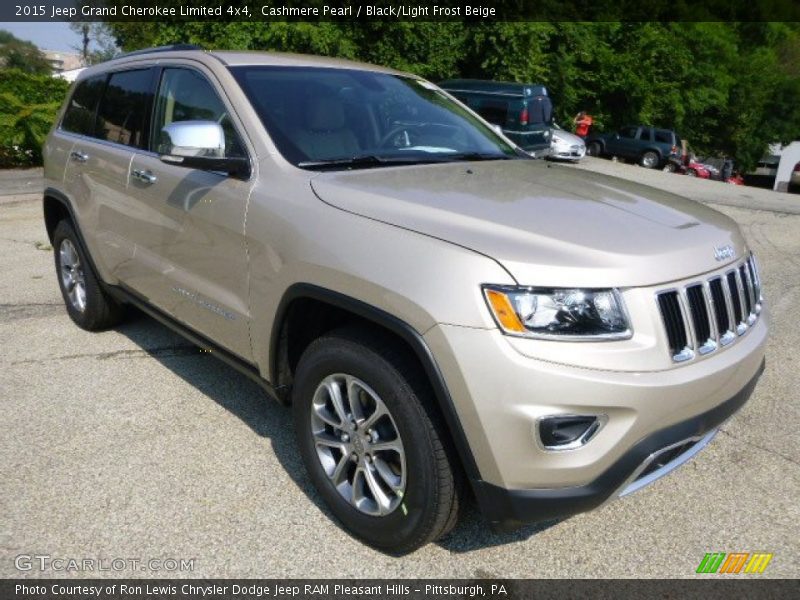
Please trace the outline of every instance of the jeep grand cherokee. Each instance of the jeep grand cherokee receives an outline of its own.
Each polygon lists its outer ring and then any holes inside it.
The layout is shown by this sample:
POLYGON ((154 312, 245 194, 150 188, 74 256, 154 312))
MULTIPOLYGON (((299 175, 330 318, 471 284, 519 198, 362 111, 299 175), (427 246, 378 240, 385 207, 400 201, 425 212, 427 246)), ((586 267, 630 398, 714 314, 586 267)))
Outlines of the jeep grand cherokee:
POLYGON ((633 183, 532 160, 466 107, 424 79, 383 68, 326 58, 171 47, 138 52, 86 69, 75 84, 45 144, 44 216, 67 314, 87 331, 113 327, 123 317, 125 304, 137 306, 255 380, 280 402, 292 405, 300 451, 313 483, 334 514, 354 535, 385 551, 408 552, 449 532, 469 492, 494 528, 507 529, 526 522, 569 516, 640 488, 694 456, 748 398, 763 367, 767 324, 757 264, 735 222, 695 202, 633 183))

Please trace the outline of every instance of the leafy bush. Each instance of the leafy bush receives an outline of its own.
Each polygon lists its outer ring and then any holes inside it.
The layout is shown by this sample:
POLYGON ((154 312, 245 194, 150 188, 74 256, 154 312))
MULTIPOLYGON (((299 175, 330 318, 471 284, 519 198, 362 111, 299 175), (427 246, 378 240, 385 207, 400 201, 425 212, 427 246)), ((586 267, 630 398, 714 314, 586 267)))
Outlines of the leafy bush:
POLYGON ((33 75, 14 69, 5 69, 0 72, 0 168, 26 167, 42 165, 42 145, 69 87, 69 82, 46 75, 33 75))

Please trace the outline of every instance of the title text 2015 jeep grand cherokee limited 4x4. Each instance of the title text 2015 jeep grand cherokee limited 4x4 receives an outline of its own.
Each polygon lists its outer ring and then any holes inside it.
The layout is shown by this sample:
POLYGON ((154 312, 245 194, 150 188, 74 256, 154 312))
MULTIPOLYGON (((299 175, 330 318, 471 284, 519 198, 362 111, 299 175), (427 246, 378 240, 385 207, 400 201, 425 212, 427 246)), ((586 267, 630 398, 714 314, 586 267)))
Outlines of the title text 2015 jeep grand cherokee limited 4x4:
POLYGON ((114 326, 125 303, 137 306, 258 381, 279 400, 292 405, 300 451, 315 487, 347 529, 375 547, 403 553, 445 534, 455 524, 460 503, 470 491, 490 523, 500 528, 575 514, 642 487, 689 459, 709 441, 720 424, 746 402, 762 369, 767 326, 757 265, 734 221, 695 202, 635 184, 531 160, 465 106, 419 77, 369 65, 303 56, 171 48, 137 52, 83 71, 46 142, 44 215, 67 312, 78 326, 91 330, 114 326))

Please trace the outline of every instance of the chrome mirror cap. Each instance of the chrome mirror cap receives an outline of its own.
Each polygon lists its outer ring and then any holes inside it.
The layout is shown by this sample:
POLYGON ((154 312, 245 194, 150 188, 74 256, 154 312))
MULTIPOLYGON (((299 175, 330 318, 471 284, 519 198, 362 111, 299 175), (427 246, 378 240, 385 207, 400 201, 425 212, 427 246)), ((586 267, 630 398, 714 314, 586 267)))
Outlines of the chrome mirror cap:
POLYGON ((213 121, 197 121, 181 121, 168 124, 161 131, 161 139, 159 145, 159 152, 163 155, 186 157, 200 157, 221 158, 225 157, 225 137, 224 132, 220 124, 213 121))

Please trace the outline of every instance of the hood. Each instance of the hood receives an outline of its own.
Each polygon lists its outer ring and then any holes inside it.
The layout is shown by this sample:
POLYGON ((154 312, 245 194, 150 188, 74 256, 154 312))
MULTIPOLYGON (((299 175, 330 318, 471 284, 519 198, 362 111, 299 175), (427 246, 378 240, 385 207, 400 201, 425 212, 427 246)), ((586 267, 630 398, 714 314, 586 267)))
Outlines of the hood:
POLYGON ((566 144, 571 145, 577 145, 581 146, 585 145, 583 138, 569 132, 563 130, 557 129, 553 129, 552 133, 553 139, 557 139, 562 141, 566 144))
POLYGON ((736 222, 720 213, 682 197, 620 179, 533 160, 500 161, 440 164, 321 173, 312 178, 311 187, 321 200, 340 209, 454 243, 491 257, 501 263, 520 284, 544 286, 624 287, 649 285, 678 280, 719 268, 724 264, 715 259, 715 247, 732 245, 737 260, 747 249, 736 222))

